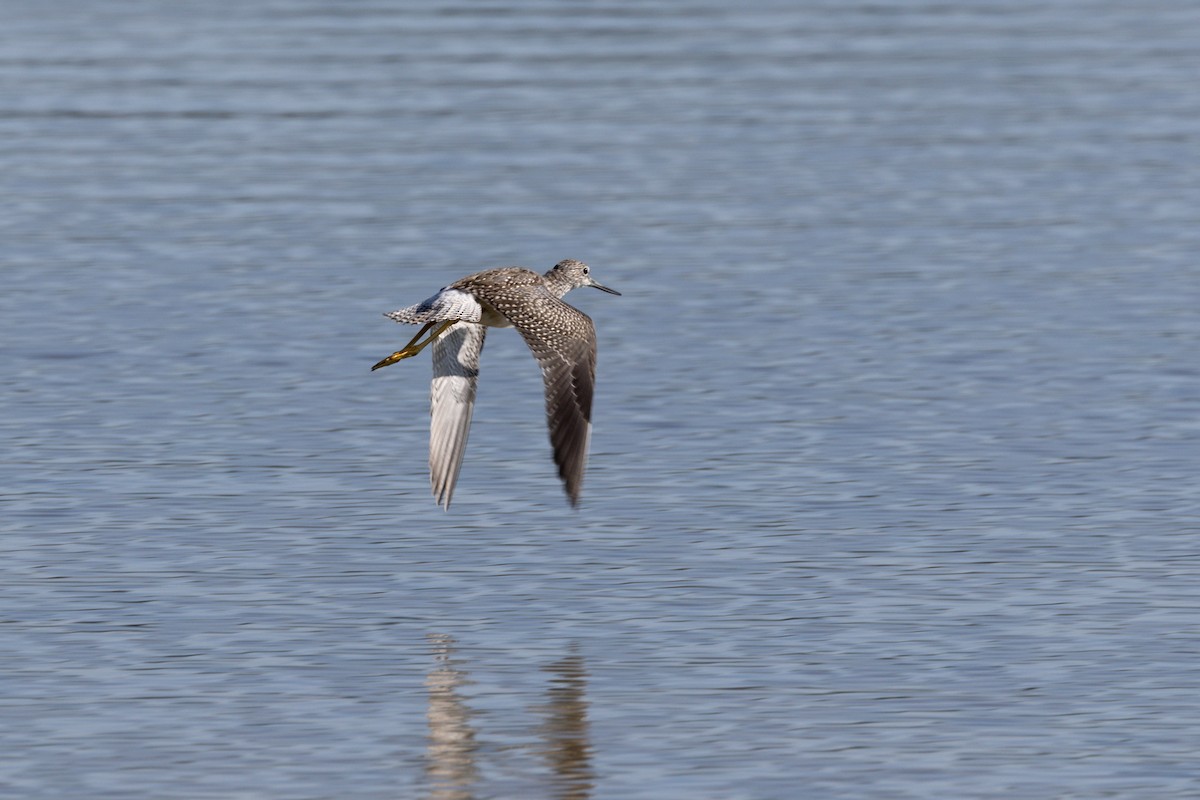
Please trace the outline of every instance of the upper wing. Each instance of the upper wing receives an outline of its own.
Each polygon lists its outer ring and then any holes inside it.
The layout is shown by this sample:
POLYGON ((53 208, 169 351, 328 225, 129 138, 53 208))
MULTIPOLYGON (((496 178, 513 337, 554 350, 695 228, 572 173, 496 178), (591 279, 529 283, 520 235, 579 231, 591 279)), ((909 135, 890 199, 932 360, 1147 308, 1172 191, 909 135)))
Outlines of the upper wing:
POLYGON ((433 378, 431 384, 430 473, 432 491, 438 503, 448 510, 462 464, 474 408, 481 352, 484 344, 486 329, 483 325, 459 321, 448 329, 432 343, 433 378))
POLYGON ((545 391, 547 418, 554 459, 572 505, 578 504, 586 464, 591 432, 591 413, 595 382, 596 342, 593 322, 587 315, 538 286, 513 288, 485 299, 508 319, 523 337, 542 369, 545 391))

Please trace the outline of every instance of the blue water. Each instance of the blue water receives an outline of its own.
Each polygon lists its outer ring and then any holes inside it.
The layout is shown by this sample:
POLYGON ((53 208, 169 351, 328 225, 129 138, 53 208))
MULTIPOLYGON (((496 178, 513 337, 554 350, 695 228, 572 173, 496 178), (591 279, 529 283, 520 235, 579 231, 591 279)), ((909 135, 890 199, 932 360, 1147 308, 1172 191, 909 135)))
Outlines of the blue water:
POLYGON ((298 0, 180 4, 9 1, 0 51, 0 543, 0 796, 19 798, 797 798, 1191 798, 1200 794, 1200 270, 1200 91, 1200 6, 1181 0, 1140 3, 671 3, 448 2, 337 4, 298 0), (537 365, 511 330, 489 335, 472 440, 451 511, 435 507, 426 476, 428 362, 368 370, 413 334, 381 317, 476 269, 517 263, 541 270, 566 257, 584 259, 622 298, 582 289, 567 298, 594 317, 601 342, 592 455, 580 510, 569 509, 549 458, 537 365))

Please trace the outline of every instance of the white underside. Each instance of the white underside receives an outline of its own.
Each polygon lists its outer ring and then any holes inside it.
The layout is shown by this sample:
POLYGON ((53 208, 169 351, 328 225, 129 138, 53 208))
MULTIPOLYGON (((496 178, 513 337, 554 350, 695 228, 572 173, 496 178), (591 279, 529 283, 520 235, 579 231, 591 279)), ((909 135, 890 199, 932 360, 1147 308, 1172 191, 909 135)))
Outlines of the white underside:
POLYGON ((384 314, 395 321, 407 324, 422 324, 441 321, 465 321, 478 323, 488 327, 512 327, 511 323, 503 316, 490 307, 483 304, 472 294, 458 289, 444 288, 436 294, 420 303, 384 314))

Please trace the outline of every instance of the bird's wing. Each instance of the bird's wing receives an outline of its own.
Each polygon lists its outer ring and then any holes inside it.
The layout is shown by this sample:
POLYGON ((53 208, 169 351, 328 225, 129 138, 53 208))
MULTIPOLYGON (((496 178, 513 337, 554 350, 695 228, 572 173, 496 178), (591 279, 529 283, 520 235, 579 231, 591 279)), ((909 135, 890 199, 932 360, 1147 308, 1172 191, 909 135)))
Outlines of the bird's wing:
POLYGON ((594 390, 596 358, 596 342, 593 322, 587 315, 557 298, 541 287, 519 287, 485 299, 514 325, 530 348, 543 373, 547 418, 554 459, 572 506, 578 503, 586 464, 591 432, 591 413, 594 390))
POLYGON ((458 322, 448 329, 432 343, 433 378, 431 384, 430 473, 432 491, 438 503, 448 510, 462 464, 473 414, 481 353, 486 333, 485 326, 469 322, 458 322))

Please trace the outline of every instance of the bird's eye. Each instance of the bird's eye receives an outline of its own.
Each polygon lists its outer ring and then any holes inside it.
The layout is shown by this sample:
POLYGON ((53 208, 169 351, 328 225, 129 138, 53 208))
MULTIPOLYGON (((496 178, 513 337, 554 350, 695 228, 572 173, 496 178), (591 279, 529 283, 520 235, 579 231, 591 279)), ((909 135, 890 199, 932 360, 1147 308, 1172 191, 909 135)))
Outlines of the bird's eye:
POLYGON ((584 275, 588 274, 589 270, 589 268, 588 267, 584 267, 582 271, 584 275))

